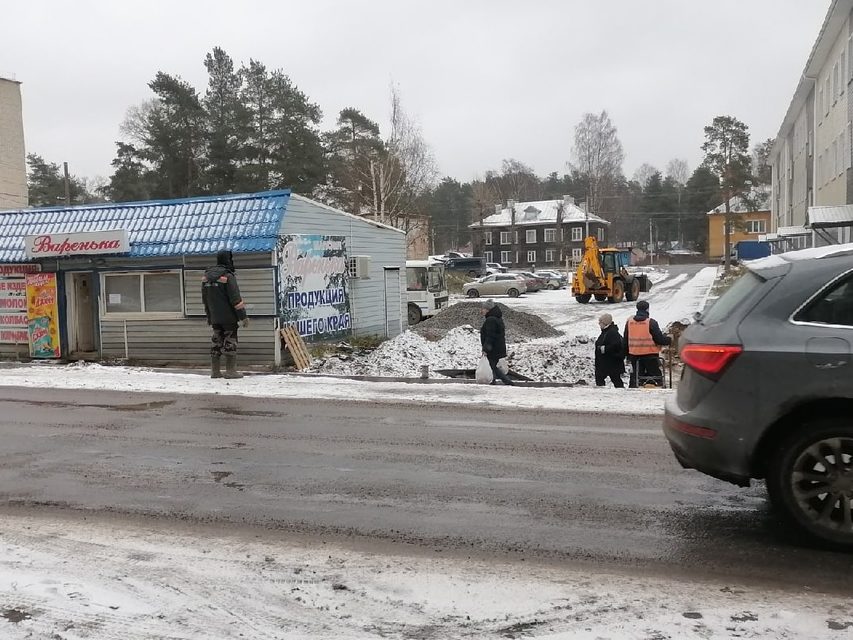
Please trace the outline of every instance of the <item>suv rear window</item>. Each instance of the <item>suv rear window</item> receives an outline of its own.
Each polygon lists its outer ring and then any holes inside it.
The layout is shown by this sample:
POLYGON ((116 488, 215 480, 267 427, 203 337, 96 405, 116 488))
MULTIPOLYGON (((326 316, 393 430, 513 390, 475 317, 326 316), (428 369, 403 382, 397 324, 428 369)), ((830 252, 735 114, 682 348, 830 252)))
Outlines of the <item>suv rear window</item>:
POLYGON ((731 312, 757 287, 761 285, 765 280, 751 271, 747 271, 719 298, 701 318, 701 324, 715 324, 723 321, 730 316, 731 312))

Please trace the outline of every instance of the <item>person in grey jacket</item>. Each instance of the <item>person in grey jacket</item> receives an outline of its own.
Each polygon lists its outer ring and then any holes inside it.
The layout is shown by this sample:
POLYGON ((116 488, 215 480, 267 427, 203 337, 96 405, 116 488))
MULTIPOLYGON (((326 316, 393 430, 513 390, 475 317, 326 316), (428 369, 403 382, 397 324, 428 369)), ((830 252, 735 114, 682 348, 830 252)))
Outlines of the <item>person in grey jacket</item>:
POLYGON ((232 251, 222 250, 217 253, 217 265, 206 270, 202 282, 202 298, 208 323, 212 327, 211 368, 211 378, 237 379, 243 377, 236 369, 238 341, 237 333, 239 325, 245 328, 249 325, 245 304, 242 298, 235 274, 232 251), (226 369, 224 376, 221 370, 221 358, 225 355, 226 369))

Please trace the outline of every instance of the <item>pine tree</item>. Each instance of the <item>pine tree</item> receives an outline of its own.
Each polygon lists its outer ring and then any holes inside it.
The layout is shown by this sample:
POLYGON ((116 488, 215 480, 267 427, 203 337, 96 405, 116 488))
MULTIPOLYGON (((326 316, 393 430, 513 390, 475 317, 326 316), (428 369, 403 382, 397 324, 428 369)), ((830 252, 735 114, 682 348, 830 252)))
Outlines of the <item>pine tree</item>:
POLYGON ((215 194, 220 194, 233 192, 237 183, 237 174, 238 166, 244 155, 243 142, 247 133, 248 114, 240 99, 241 78, 234 68, 233 61, 223 49, 216 47, 206 56, 205 65, 209 75, 208 86, 204 99, 204 107, 207 115, 205 132, 207 163, 204 182, 205 191, 215 194))

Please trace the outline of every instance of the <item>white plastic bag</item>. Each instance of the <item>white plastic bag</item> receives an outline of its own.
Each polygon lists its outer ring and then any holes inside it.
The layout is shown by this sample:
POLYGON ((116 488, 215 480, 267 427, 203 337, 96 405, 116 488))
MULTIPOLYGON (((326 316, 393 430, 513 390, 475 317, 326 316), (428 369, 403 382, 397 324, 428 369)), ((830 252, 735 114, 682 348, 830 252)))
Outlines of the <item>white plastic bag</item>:
POLYGON ((508 363, 506 358, 502 358, 496 363, 496 368, 502 373, 506 375, 509 371, 508 363))
POLYGON ((475 376, 476 382, 482 384, 490 384, 493 380, 493 374, 487 357, 483 355, 476 369, 475 376))

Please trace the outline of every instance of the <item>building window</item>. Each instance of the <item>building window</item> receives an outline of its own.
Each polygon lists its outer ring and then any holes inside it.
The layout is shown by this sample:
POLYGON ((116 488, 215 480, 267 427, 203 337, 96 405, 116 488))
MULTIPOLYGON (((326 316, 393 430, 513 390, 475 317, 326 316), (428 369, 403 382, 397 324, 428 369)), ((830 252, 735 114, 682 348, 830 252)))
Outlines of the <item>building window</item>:
POLYGON ((578 241, 582 241, 583 237, 583 227, 576 226, 572 228, 572 233, 571 240, 576 242, 578 241))
POLYGON ((830 79, 828 75, 824 83, 824 114, 827 115, 829 114, 831 100, 830 99, 830 79))
POLYGON ((514 232, 514 244, 518 245, 519 243, 519 234, 517 230, 515 231, 514 232))
POLYGON ((159 271, 155 272, 121 273, 102 273, 103 306, 105 315, 133 315, 181 317, 183 313, 182 277, 180 271, 159 271))
POLYGON ((839 86, 839 69, 837 61, 833 66, 832 79, 832 87, 833 105, 836 102, 840 93, 839 86))
POLYGON ((831 159, 830 172, 831 178, 829 179, 834 179, 838 172, 838 145, 837 140, 832 143, 831 159))
POLYGON ((502 265, 506 265, 510 264, 511 260, 511 252, 509 251, 501 251, 500 256, 500 261, 502 265))
POLYGON ((537 241, 537 234, 535 229, 531 229, 526 231, 526 244, 535 244, 537 241))
POLYGON ((556 242, 556 229, 545 229, 544 234, 544 241, 547 243, 551 243, 556 242))
POLYGON ((493 260, 493 252, 491 251, 485 251, 484 254, 485 259, 487 263, 491 263, 493 260))
POLYGON ((550 264, 551 263, 555 262, 555 250, 551 249, 547 249, 545 252, 545 262, 550 264))
POLYGON ((503 245, 507 245, 511 244, 510 236, 510 232, 506 231, 507 232, 500 232, 500 244, 503 245))
MULTIPOLYGON (((825 100, 824 92, 823 87, 819 87, 818 106, 818 115, 822 114, 824 110, 825 100)), ((822 117, 819 117, 819 125, 822 121, 822 117)))
POLYGON ((600 226, 597 230, 597 240, 600 242, 604 242, 605 237, 604 232, 604 228, 600 226))
POLYGON ((527 262, 531 264, 535 263, 536 261, 536 251, 527 251, 527 262))
POLYGON ((492 245, 493 236, 492 232, 485 232, 484 234, 485 244, 488 245, 492 245))
POLYGON ((766 220, 746 220, 746 229, 747 233, 752 234, 766 234, 766 220))
POLYGON ((582 258, 583 254, 583 250, 579 248, 573 248, 572 251, 572 258, 573 262, 579 262, 582 258))

